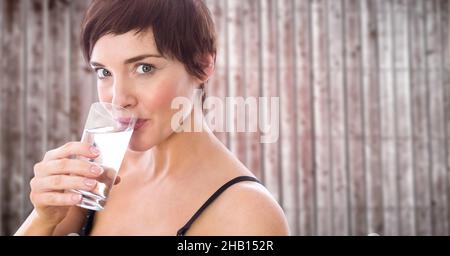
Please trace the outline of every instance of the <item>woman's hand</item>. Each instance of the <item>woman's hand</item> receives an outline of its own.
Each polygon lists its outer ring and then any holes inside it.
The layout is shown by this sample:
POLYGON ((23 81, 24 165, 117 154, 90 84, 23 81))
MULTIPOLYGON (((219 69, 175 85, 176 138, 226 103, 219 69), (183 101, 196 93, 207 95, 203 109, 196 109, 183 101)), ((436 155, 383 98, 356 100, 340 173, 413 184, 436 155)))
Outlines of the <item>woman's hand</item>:
POLYGON ((96 187, 97 183, 96 178, 105 171, 98 165, 94 163, 77 159, 69 159, 73 156, 80 156, 88 158, 97 158, 100 152, 94 147, 89 144, 80 142, 69 142, 63 146, 53 150, 48 151, 45 155, 43 160, 34 166, 34 177, 30 183, 31 189, 30 198, 34 208, 35 216, 39 222, 54 227, 64 219, 70 207, 81 202, 81 195, 69 190, 76 189, 90 191, 96 187))

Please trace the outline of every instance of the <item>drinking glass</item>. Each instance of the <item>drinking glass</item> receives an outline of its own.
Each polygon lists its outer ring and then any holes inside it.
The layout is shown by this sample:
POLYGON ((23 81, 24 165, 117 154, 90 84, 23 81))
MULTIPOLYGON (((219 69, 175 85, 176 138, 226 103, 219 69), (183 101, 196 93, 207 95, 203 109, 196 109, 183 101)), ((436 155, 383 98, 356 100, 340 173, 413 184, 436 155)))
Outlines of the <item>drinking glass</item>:
POLYGON ((129 111, 119 106, 104 102, 96 102, 91 105, 85 125, 81 140, 83 142, 88 143, 96 147, 100 151, 100 155, 96 158, 91 159, 79 156, 77 158, 96 163, 105 170, 97 179, 97 185, 93 190, 89 191, 75 189, 71 190, 82 195, 82 201, 77 205, 84 208, 98 211, 104 209, 108 195, 116 178, 129 143, 136 121, 136 117, 129 111))

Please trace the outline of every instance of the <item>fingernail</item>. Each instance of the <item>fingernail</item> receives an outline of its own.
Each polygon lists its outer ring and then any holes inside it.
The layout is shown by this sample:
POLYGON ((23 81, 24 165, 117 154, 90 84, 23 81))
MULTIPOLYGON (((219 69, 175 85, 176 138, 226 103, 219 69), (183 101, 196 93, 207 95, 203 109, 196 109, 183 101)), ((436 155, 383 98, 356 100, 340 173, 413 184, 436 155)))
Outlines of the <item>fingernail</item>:
POLYGON ((72 195, 72 200, 76 202, 79 202, 81 199, 81 195, 79 194, 76 194, 72 195))
POLYGON ((96 180, 91 179, 87 179, 83 182, 88 186, 91 187, 95 185, 97 182, 96 180))
POLYGON ((91 165, 90 171, 94 174, 98 175, 102 173, 103 172, 103 168, 99 167, 100 166, 93 165, 92 167, 91 165))
POLYGON ((91 152, 96 155, 100 154, 100 152, 95 146, 91 146, 90 149, 91 152))

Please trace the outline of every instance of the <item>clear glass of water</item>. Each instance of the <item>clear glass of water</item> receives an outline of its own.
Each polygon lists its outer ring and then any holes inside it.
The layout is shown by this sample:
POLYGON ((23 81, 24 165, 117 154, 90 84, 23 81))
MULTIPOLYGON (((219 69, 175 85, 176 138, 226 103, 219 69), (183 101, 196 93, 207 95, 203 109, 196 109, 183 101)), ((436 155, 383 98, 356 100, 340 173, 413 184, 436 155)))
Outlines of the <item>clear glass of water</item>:
POLYGON ((116 178, 129 143, 136 121, 136 117, 129 111, 119 106, 104 102, 97 102, 92 104, 86 121, 81 141, 93 145, 100 151, 100 155, 94 159, 90 159, 79 156, 77 158, 96 163, 104 169, 102 175, 97 178, 97 185, 92 191, 76 190, 71 190, 82 195, 82 202, 77 205, 83 208, 99 211, 104 208, 108 195, 116 178))

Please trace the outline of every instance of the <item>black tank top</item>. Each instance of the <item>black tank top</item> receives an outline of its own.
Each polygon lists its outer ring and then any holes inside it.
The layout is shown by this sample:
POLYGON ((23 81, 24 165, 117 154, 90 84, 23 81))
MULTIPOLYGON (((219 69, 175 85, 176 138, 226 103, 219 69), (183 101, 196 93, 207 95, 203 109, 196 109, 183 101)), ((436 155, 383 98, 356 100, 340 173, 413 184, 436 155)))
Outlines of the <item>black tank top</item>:
MULTIPOLYGON (((195 221, 208 206, 223 192, 228 188, 234 184, 244 181, 252 181, 260 183, 259 179, 249 176, 239 176, 229 181, 222 186, 212 195, 209 198, 197 211, 189 220, 185 225, 178 230, 177 236, 184 236, 191 226, 195 221)), ((92 227, 95 214, 95 211, 89 210, 86 216, 86 220, 84 225, 81 230, 80 235, 85 236, 90 234, 92 227)))

